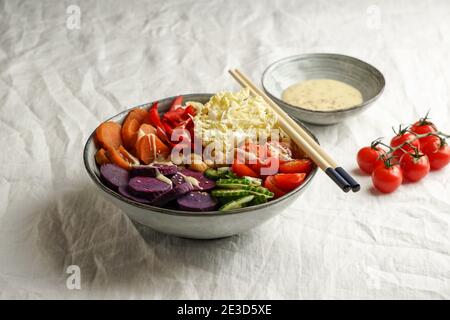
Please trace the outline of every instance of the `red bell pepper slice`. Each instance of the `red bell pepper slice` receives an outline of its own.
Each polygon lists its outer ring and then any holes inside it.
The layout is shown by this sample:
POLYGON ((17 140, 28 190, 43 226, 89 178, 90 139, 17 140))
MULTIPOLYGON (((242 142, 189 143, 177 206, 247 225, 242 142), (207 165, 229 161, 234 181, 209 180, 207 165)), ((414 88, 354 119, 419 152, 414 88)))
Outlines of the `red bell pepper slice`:
POLYGON ((173 146, 184 141, 184 136, 180 137, 178 142, 172 142, 172 134, 175 129, 185 129, 189 131, 191 138, 193 135, 193 117, 197 111, 194 106, 190 105, 185 108, 182 107, 183 100, 182 96, 177 96, 172 102, 170 109, 166 112, 162 118, 156 117, 155 112, 152 105, 151 116, 152 122, 155 122, 155 127, 161 127, 164 131, 167 138, 173 146))
POLYGON ((194 122, 192 122, 192 117, 191 119, 190 117, 185 120, 179 123, 179 124, 176 128, 186 129, 191 126, 189 125, 194 122))
POLYGON ((185 109, 186 114, 188 114, 192 116, 195 116, 196 112, 195 106, 194 108, 192 105, 188 105, 185 109))
POLYGON ((180 108, 175 110, 166 112, 163 117, 163 119, 167 120, 172 126, 174 128, 178 126, 180 122, 184 121, 186 117, 185 110, 186 109, 180 108))
POLYGON ((168 112, 174 111, 175 110, 181 107, 182 105, 183 97, 181 96, 179 96, 177 97, 173 100, 170 108, 168 112))
POLYGON ((173 128, 165 121, 164 120, 162 124, 165 131, 169 139, 171 139, 172 134, 173 132, 173 128))
POLYGON ((158 102, 154 102, 149 111, 150 124, 157 128, 164 128, 159 115, 158 110, 158 102))
POLYGON ((157 130, 156 135, 164 142, 169 145, 173 148, 176 144, 173 143, 167 135, 166 131, 163 129, 165 128, 157 127, 157 130))
POLYGON ((191 104, 185 108, 180 107, 176 108, 172 108, 167 112, 164 114, 163 119, 167 121, 172 127, 173 128, 175 128, 179 126, 185 121, 190 118, 191 118, 195 115, 196 111, 195 106, 194 108, 191 104))

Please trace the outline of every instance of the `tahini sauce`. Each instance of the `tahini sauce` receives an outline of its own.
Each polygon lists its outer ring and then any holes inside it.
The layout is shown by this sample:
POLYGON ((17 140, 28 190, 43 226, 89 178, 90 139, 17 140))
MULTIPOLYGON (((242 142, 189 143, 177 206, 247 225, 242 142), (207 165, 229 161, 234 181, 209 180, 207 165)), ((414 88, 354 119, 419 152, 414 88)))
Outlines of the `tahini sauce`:
POLYGON ((355 88, 343 82, 330 79, 315 79, 298 82, 285 89, 282 95, 282 100, 292 105, 312 110, 325 111, 330 111, 342 109, 346 109, 359 104, 363 102, 363 98, 361 92, 355 88))

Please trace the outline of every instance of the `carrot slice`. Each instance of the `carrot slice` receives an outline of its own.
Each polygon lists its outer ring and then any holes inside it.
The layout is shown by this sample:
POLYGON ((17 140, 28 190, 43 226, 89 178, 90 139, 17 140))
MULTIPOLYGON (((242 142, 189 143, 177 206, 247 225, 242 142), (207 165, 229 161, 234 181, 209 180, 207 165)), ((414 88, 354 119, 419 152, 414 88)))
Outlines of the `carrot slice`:
POLYGON ((135 157, 122 146, 120 146, 118 150, 119 152, 125 160, 126 160, 131 164, 135 165, 139 165, 140 164, 139 160, 135 157))
POLYGON ((137 132, 139 129, 140 125, 144 123, 148 124, 150 119, 148 111, 144 109, 138 108, 130 111, 127 116, 123 123, 122 132, 122 137, 124 145, 127 149, 133 149, 136 143, 137 139, 137 132))
POLYGON ((119 149, 109 148, 106 152, 106 154, 110 161, 115 164, 127 170, 131 170, 131 165, 118 150, 119 149))
POLYGON ((170 150, 155 134, 148 134, 150 135, 145 135, 139 138, 136 144, 136 152, 139 159, 146 164, 150 163, 159 157, 165 157, 169 154, 170 150))
POLYGON ((138 134, 139 126, 140 128, 140 124, 135 118, 131 118, 133 119, 126 120, 122 128, 122 139, 124 144, 126 148, 130 149, 134 147, 135 146, 138 134))
POLYGON ((157 157, 167 157, 170 152, 170 150, 167 145, 162 142, 155 134, 155 144, 157 157))
POLYGON ((141 124, 149 120, 149 115, 147 110, 139 108, 135 109, 134 109, 129 112, 125 120, 125 122, 129 120, 134 119, 136 120, 141 124))
POLYGON ((106 163, 110 163, 110 161, 106 155, 106 153, 105 149, 101 148, 96 152, 95 159, 98 165, 101 165, 106 163))
POLYGON ((156 128, 149 124, 145 124, 145 123, 140 126, 138 131, 137 134, 137 138, 138 140, 142 137, 146 135, 155 134, 156 132, 156 128))
POLYGON ((101 124, 97 127, 95 135, 97 140, 101 146, 105 149, 113 148, 117 148, 122 145, 121 130, 121 125, 112 121, 108 121, 101 124))
POLYGON ((147 164, 151 163, 154 159, 155 155, 150 138, 150 136, 145 135, 138 140, 136 144, 136 153, 138 157, 143 163, 147 164))

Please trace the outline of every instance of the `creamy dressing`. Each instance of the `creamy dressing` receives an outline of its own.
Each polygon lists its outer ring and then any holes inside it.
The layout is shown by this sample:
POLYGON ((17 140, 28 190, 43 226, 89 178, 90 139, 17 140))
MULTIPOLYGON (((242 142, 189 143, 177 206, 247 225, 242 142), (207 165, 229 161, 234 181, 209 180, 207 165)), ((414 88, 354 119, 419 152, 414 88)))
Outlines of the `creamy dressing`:
POLYGON ((156 159, 157 157, 156 142, 156 138, 154 134, 151 134, 149 138, 151 148, 153 151, 153 159, 156 159))
POLYGON ((172 161, 165 159, 157 159, 153 161, 150 165, 174 165, 172 161))
POLYGON ((168 178, 161 174, 159 170, 157 168, 156 170, 156 176, 155 178, 161 181, 171 185, 172 187, 172 183, 171 179, 168 178))
POLYGON ((189 176, 187 176, 179 172, 178 174, 182 176, 185 180, 185 181, 189 183, 194 187, 201 189, 204 189, 199 185, 199 181, 193 177, 189 176))
POLYGON ((146 136, 146 133, 140 128, 139 128, 136 141, 140 140, 142 137, 146 136))
POLYGON ((288 87, 282 94, 282 100, 292 105, 312 110, 325 111, 330 111, 350 108, 363 102, 363 98, 361 92, 352 86, 340 81, 329 79, 313 79, 299 82, 288 87))
POLYGON ((129 165, 134 166, 140 165, 140 163, 139 159, 133 156, 132 154, 128 153, 129 160, 130 160, 133 162, 129 165))

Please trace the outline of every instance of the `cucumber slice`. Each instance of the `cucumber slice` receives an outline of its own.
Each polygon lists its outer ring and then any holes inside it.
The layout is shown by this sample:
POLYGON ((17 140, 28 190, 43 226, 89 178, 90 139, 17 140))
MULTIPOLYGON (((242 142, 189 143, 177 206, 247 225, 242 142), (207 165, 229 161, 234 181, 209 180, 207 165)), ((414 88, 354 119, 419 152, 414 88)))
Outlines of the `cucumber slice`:
POLYGON ((264 203, 266 203, 268 200, 269 199, 263 196, 255 196, 255 198, 251 201, 250 206, 254 205, 258 205, 264 203))
POLYGON ((229 167, 218 167, 217 170, 220 173, 218 174, 223 174, 231 172, 231 168, 229 167))
POLYGON ((218 209, 220 210, 218 211, 227 211, 241 208, 243 206, 241 205, 235 201, 231 201, 227 203, 218 209))
POLYGON ((246 190, 240 189, 215 189, 217 190, 213 190, 211 193, 212 196, 220 198, 221 197, 229 197, 246 196, 250 194, 250 192, 246 190))
POLYGON ((262 179, 257 178, 248 176, 246 176, 242 177, 246 180, 250 181, 250 184, 257 186, 261 186, 262 184, 262 179))
POLYGON ((221 176, 220 176, 218 171, 213 169, 207 169, 204 173, 205 176, 210 179, 214 180, 218 180, 221 176))
POLYGON ((238 200, 239 199, 243 197, 241 196, 227 196, 225 197, 218 197, 216 198, 222 206, 223 205, 226 204, 232 201, 238 200))
POLYGON ((239 178, 238 176, 231 171, 230 171, 225 174, 225 178, 235 179, 239 178))
POLYGON ((249 203, 253 200, 255 196, 253 195, 247 195, 249 196, 245 196, 233 201, 231 201, 222 206, 219 210, 220 211, 227 211, 244 207, 247 203, 249 203))
POLYGON ((248 194, 252 194, 258 196, 262 196, 267 198, 271 198, 275 195, 264 187, 252 185, 252 183, 250 180, 243 178, 245 179, 220 179, 216 181, 216 186, 220 188, 227 189, 225 190, 218 190, 216 191, 237 190, 247 190, 248 194))
POLYGON ((242 188, 250 192, 248 193, 258 196, 262 196, 268 198, 273 198, 274 194, 267 189, 263 187, 255 186, 246 186, 242 188))
POLYGON ((255 197, 254 195, 247 195, 249 196, 245 196, 234 201, 242 205, 246 204, 252 201, 255 197))
POLYGON ((216 169, 212 169, 210 168, 208 169, 204 172, 205 176, 213 180, 217 180, 221 178, 234 178, 236 177, 231 171, 230 167, 220 167, 216 169))
POLYGON ((248 180, 242 179, 220 179, 216 182, 216 186, 218 187, 230 189, 240 189, 251 184, 252 183, 248 180))

